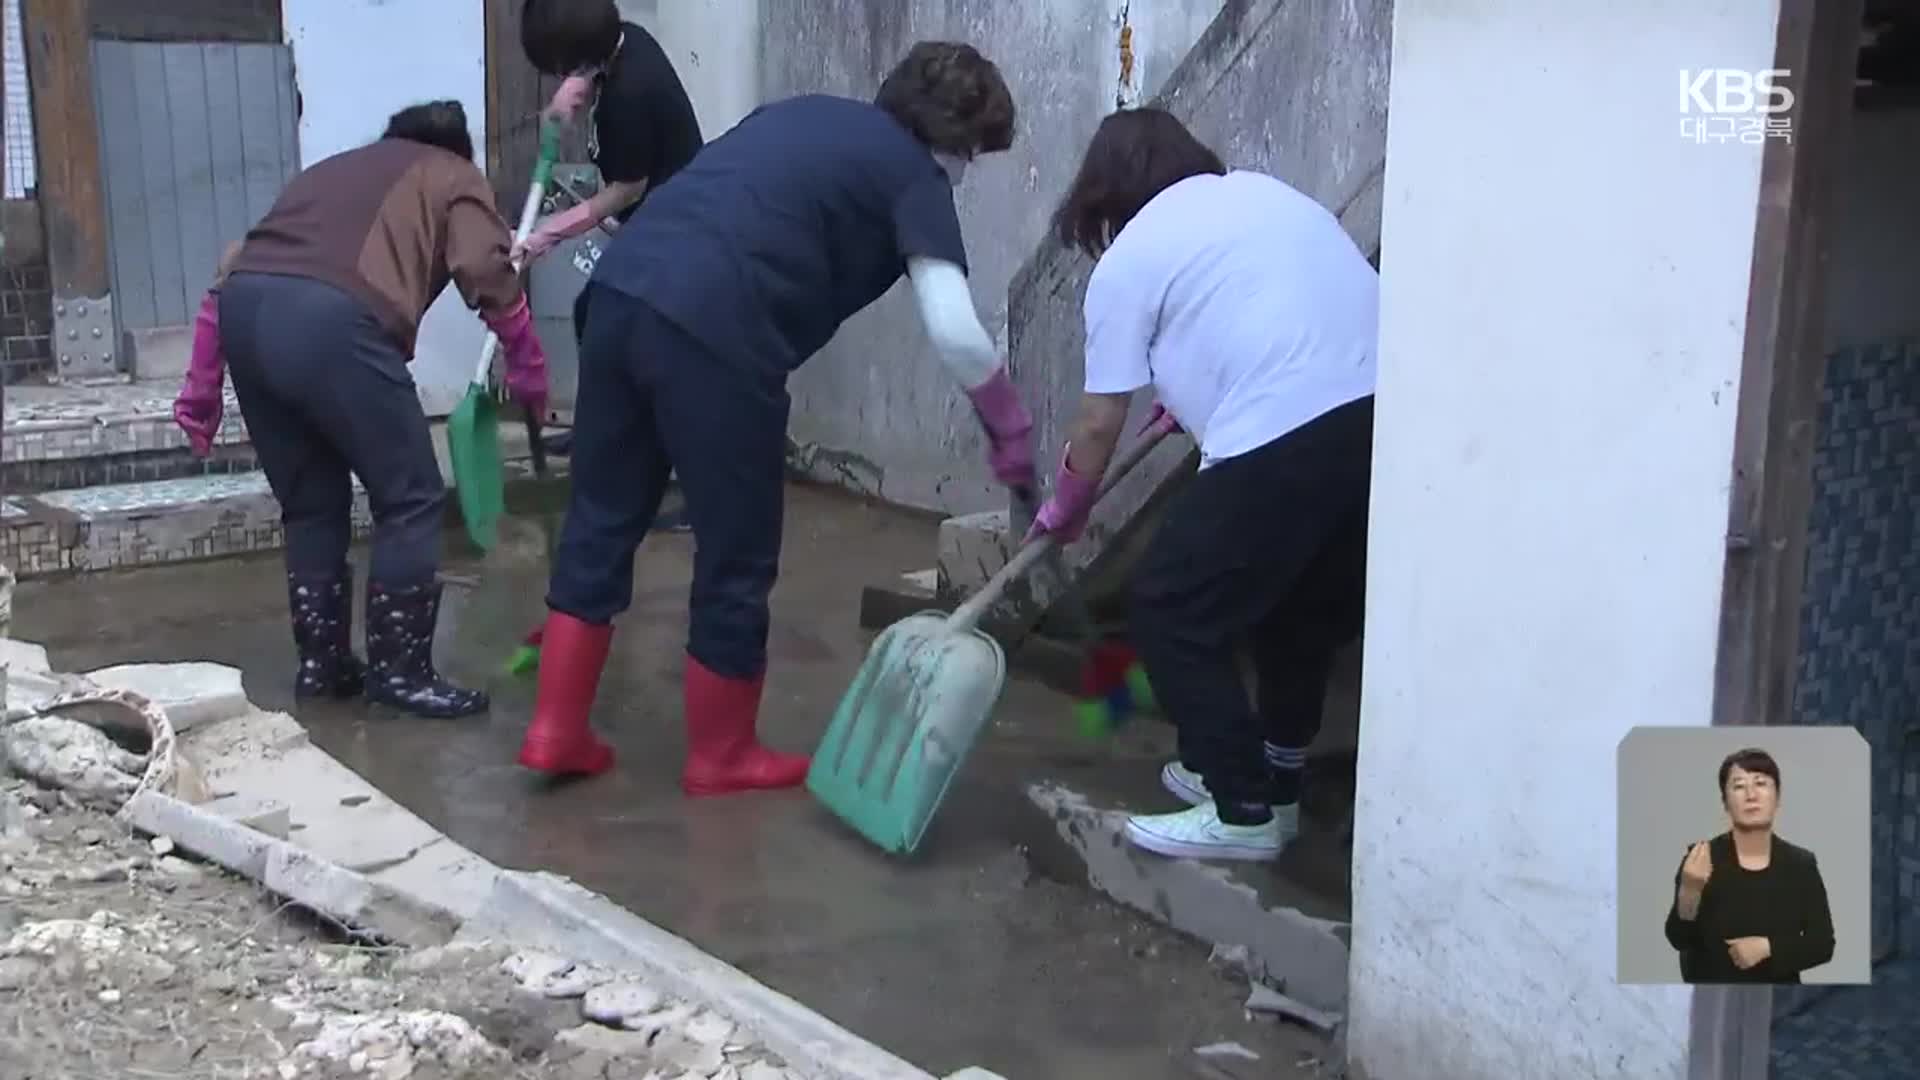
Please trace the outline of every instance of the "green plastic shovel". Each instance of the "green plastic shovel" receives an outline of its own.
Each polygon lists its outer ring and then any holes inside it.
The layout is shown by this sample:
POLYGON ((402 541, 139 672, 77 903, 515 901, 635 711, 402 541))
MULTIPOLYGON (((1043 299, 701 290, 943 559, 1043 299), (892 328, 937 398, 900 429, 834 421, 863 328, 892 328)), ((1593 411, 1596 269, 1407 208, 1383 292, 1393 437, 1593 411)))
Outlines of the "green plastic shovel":
MULTIPOLYGON (((976 627, 1013 582, 1054 552, 1055 541, 1044 534, 1027 545, 952 615, 924 611, 892 624, 876 638, 812 758, 806 786, 821 803, 874 844, 890 854, 909 854, 917 847, 996 704, 1005 679, 1006 659, 999 643, 976 627)), ((1153 449, 1164 433, 1153 433, 1135 442, 1110 466, 1098 493, 1102 497, 1153 449)))
MULTIPOLYGON (((498 523, 505 507, 504 470, 499 441, 499 407, 491 384, 491 369, 500 344, 497 336, 489 330, 475 374, 464 397, 447 420, 447 438, 457 498, 468 535, 481 551, 490 551, 498 539, 498 523)), ((530 187, 515 233, 516 244, 529 236, 538 218, 559 149, 560 126, 551 120, 542 122, 539 153, 530 187)))

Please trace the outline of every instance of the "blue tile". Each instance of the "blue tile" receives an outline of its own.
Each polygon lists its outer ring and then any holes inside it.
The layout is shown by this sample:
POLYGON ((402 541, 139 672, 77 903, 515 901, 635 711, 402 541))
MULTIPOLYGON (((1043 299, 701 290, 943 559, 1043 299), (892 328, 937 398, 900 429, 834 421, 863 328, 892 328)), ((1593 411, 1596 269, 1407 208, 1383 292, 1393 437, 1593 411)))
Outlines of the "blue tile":
POLYGON ((1857 726, 1873 749, 1874 878, 1873 933, 1876 954, 1902 918, 1903 957, 1877 971, 1875 988, 1827 992, 1808 1011, 1775 1024, 1775 1070, 1780 1076, 1879 1076, 1920 1056, 1920 958, 1920 866, 1920 768, 1898 761, 1899 742, 1920 711, 1920 553, 1913 543, 1920 528, 1920 356, 1920 342, 1844 349, 1829 358, 1822 391, 1803 598, 1801 648, 1794 703, 1797 722, 1857 726), (1903 785, 1910 794, 1895 821, 1895 795, 1903 785))

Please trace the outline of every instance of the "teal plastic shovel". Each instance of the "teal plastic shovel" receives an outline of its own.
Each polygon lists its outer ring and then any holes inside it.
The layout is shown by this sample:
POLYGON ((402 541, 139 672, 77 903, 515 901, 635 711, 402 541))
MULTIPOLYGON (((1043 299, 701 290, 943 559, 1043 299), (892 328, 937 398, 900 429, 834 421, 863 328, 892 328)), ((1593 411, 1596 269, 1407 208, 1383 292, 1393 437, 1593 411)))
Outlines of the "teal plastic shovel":
MULTIPOLYGON (((915 850, 990 716, 1005 682, 1006 662, 1002 646, 977 626, 1013 582, 1048 557, 1056 542, 1044 534, 1022 547, 1013 559, 952 614, 922 611, 891 625, 876 638, 812 758, 806 786, 822 804, 885 852, 904 855, 915 850)), ((1098 494, 1103 496, 1161 440, 1157 432, 1138 440, 1108 470, 1098 494)))

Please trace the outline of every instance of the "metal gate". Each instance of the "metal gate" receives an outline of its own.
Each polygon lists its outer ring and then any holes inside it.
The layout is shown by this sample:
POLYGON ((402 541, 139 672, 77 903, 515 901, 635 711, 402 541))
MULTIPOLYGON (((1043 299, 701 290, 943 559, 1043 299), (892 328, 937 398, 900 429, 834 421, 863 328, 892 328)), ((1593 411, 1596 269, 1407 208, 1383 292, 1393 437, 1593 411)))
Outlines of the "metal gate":
POLYGON ((153 43, 98 40, 91 46, 108 218, 114 312, 123 347, 123 369, 145 378, 176 376, 185 370, 194 315, 226 245, 240 238, 269 208, 299 166, 296 101, 290 48, 275 44, 153 43))

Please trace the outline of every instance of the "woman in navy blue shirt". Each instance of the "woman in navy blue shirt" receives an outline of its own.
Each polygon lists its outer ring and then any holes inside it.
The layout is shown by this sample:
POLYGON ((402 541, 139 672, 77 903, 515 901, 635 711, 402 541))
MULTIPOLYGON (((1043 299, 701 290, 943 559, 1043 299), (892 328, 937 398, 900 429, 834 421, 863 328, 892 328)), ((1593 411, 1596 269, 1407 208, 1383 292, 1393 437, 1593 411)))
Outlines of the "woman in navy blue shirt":
POLYGON ((689 748, 682 787, 695 795, 798 785, 807 772, 807 757, 767 750, 755 736, 769 621, 767 598, 777 574, 782 525, 789 375, 831 339, 841 324, 908 275, 937 353, 969 396, 987 434, 993 471, 1008 486, 1032 487, 1031 422, 972 303, 953 188, 973 156, 1008 149, 1014 132, 1015 104, 996 67, 966 44, 922 42, 892 71, 873 102, 811 94, 765 105, 706 147, 671 181, 655 189, 605 250, 575 310, 581 348, 569 506, 550 581, 535 713, 518 760, 550 773, 593 774, 612 766, 612 752, 587 723, 616 616, 630 605, 634 554, 658 510, 670 474, 677 475, 697 544, 684 691, 689 748))

